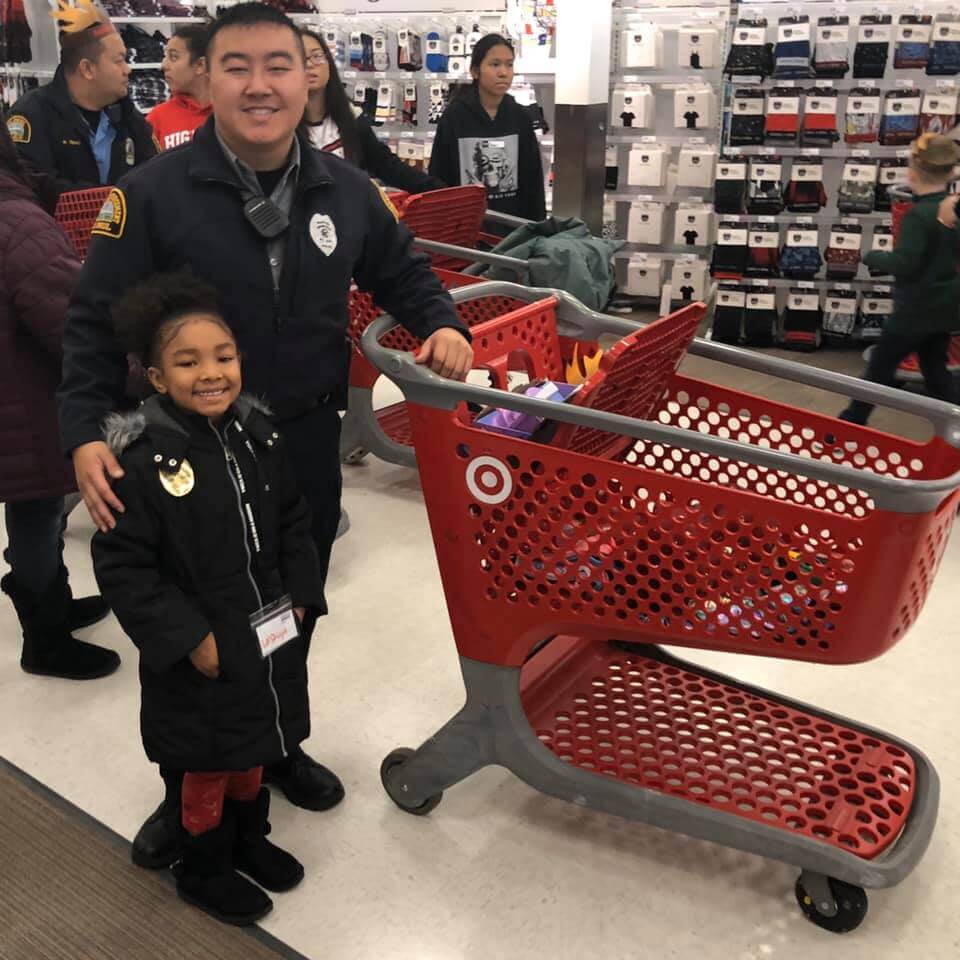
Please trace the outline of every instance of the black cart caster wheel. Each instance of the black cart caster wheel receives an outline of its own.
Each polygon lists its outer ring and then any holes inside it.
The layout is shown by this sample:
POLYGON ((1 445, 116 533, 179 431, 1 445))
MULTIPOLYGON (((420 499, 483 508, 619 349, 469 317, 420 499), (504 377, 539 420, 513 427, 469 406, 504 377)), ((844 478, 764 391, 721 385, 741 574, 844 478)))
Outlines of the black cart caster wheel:
POLYGON ((795 889, 796 898, 802 912, 809 920, 824 929, 836 933, 847 933, 857 928, 862 922, 867 913, 868 907, 867 895, 861 887, 833 878, 828 878, 828 883, 837 905, 837 915, 827 916, 820 912, 813 898, 806 890, 801 878, 797 878, 795 889))
POLYGON ((405 763, 416 752, 410 748, 397 748, 387 755, 381 765, 380 773, 383 786, 390 797, 400 808, 409 813, 418 816, 425 816, 437 807, 443 798, 443 792, 433 795, 419 805, 412 805, 404 801, 402 792, 394 791, 387 782, 394 771, 405 763))

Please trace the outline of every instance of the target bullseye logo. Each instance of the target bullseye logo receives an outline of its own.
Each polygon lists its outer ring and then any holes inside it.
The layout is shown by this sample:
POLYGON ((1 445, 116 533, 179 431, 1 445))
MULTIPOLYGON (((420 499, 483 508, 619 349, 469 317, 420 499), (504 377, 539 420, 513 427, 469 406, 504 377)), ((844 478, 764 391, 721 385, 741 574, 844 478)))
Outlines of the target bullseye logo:
POLYGON ((471 494, 482 503, 493 505, 500 504, 510 497, 513 487, 512 475, 506 464, 492 456, 481 456, 475 458, 468 464, 466 472, 466 483, 471 494))

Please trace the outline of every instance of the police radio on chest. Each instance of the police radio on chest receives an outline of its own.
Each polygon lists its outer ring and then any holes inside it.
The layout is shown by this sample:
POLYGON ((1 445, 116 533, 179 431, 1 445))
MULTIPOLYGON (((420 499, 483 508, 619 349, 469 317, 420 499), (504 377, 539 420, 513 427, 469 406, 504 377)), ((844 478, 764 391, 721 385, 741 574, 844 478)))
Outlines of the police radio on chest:
POLYGON ((273 239, 285 231, 289 225, 288 217, 268 198, 261 196, 253 196, 244 203, 244 214, 247 220, 261 236, 267 239, 273 239))

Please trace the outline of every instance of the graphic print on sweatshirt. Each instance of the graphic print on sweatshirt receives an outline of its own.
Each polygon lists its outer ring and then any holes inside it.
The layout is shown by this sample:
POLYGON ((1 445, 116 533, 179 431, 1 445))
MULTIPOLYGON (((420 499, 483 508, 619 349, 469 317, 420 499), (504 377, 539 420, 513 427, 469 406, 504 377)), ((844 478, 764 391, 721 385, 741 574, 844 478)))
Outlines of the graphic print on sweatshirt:
POLYGON ((461 137, 458 142, 462 184, 480 184, 485 187, 489 198, 511 198, 517 196, 518 189, 519 138, 515 133, 499 138, 461 137))

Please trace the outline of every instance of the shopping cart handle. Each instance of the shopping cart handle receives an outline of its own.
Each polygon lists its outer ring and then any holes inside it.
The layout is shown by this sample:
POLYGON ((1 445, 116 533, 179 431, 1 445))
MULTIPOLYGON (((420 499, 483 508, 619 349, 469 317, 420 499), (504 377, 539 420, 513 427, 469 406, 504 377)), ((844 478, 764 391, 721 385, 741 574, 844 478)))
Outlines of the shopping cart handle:
POLYGON ((383 347, 378 341, 397 324, 390 315, 382 315, 370 324, 362 334, 362 349, 372 363, 399 386, 408 402, 451 411, 464 402, 509 409, 537 417, 663 444, 753 464, 807 478, 863 490, 871 496, 879 508, 904 512, 925 512, 934 508, 949 494, 960 487, 960 471, 950 476, 933 480, 908 480, 877 474, 870 470, 801 456, 791 453, 595 409, 551 402, 482 385, 449 380, 418 364, 411 353, 383 347))
MULTIPOLYGON (((688 354, 810 386, 847 398, 858 399, 904 412, 925 419, 933 425, 938 436, 952 446, 960 448, 960 407, 927 397, 888 387, 814 366, 773 357, 748 349, 696 338, 689 345, 688 354)), ((552 296, 559 302, 556 311, 559 335, 594 341, 606 335, 620 337, 627 336, 646 324, 592 311, 568 292, 546 288, 528 287, 504 281, 488 281, 454 289, 450 294, 457 303, 492 296, 503 296, 529 303, 552 296)))
POLYGON ((426 239, 414 236, 413 242, 415 246, 428 252, 489 265, 502 267, 524 277, 529 269, 529 262, 525 260, 494 253, 426 239))
POLYGON ((516 228, 534 222, 517 216, 487 209, 484 215, 484 219, 516 228))

